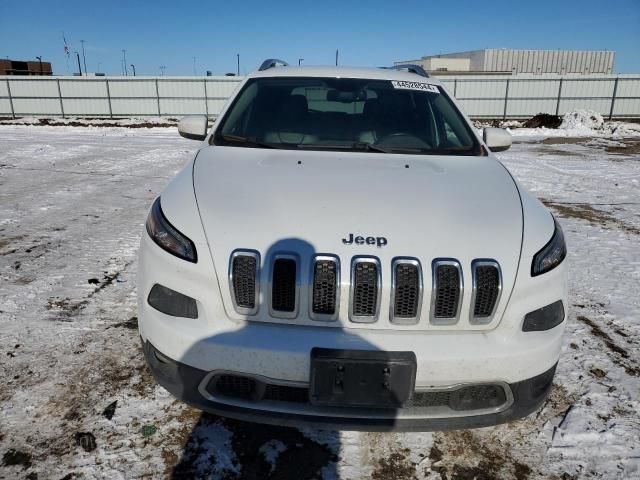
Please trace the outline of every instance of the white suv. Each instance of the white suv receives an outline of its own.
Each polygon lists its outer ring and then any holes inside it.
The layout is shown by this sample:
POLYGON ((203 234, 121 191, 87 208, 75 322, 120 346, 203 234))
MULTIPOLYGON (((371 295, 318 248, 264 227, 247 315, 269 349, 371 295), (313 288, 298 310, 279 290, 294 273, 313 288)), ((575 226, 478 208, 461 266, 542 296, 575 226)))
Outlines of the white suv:
POLYGON ((204 141, 194 158, 171 182, 151 207, 140 249, 138 287, 140 332, 147 361, 158 383, 190 405, 228 417, 285 425, 366 430, 439 430, 493 425, 526 415, 540 407, 551 386, 562 343, 567 295, 564 239, 559 225, 541 203, 527 193, 491 153, 510 147, 510 135, 501 129, 485 129, 481 139, 445 88, 414 65, 391 68, 292 67, 269 60, 259 70, 245 78, 207 135, 207 117, 195 116, 181 120, 181 135, 204 141))

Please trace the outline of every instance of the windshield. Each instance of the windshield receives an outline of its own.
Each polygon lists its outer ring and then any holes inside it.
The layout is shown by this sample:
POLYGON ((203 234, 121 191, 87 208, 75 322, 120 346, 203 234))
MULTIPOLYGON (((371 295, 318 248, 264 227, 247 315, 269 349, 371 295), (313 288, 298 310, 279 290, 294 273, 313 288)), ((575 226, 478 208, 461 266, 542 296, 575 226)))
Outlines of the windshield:
POLYGON ((437 86, 422 82, 340 78, 273 77, 252 79, 247 82, 222 120, 212 140, 216 145, 262 148, 277 148, 319 150, 344 150, 398 153, 452 155, 483 155, 483 150, 463 117, 443 90, 437 86))

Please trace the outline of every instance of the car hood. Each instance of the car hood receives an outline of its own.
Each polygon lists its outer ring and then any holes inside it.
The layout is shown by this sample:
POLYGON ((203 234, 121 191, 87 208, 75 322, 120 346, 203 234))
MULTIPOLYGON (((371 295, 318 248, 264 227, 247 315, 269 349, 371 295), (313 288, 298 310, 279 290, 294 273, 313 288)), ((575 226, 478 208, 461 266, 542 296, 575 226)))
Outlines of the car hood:
MULTIPOLYGON (((194 167, 194 187, 201 218, 219 279, 227 312, 232 312, 227 275, 230 254, 237 249, 251 249, 260 252, 263 264, 273 253, 285 251, 300 255, 303 275, 310 267, 309 259, 314 252, 340 256, 343 272, 347 272, 352 257, 356 255, 373 255, 380 259, 383 270, 383 287, 388 287, 390 282, 385 276, 394 257, 415 257, 421 261, 426 279, 430 276, 430 262, 436 258, 454 258, 461 262, 465 283, 469 284, 471 260, 479 258, 497 260, 501 265, 505 293, 511 292, 519 261, 523 229, 522 208, 516 186, 506 169, 492 157, 403 155, 377 153, 309 151, 211 146, 199 151, 194 167), (350 235, 386 239, 372 244, 344 244, 350 235)), ((343 274, 342 283, 348 285, 348 274, 343 274)))

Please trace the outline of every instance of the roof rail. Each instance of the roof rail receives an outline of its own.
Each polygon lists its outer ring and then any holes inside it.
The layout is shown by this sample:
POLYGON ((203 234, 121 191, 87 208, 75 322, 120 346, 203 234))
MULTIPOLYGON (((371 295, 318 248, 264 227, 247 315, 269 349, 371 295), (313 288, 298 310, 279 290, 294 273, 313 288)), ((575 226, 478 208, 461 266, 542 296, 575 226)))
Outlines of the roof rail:
POLYGON ((419 65, 413 64, 399 64, 389 67, 382 67, 385 68, 399 70, 406 70, 410 73, 413 73, 426 78, 429 78, 429 76, 423 67, 419 65))
POLYGON ((286 66, 290 65, 286 62, 282 60, 271 58, 264 61, 259 68, 259 71, 263 71, 272 68, 279 66, 286 66))

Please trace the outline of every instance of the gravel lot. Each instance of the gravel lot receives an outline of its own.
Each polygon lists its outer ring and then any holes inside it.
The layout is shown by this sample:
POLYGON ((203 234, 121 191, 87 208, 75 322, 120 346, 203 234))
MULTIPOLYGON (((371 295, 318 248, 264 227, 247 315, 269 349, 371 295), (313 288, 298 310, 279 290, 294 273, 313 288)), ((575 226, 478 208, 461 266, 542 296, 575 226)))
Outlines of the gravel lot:
POLYGON ((521 479, 640 478, 640 228, 640 142, 639 138, 518 136, 514 147, 499 157, 524 185, 554 210, 563 226, 570 250, 570 304, 567 334, 552 394, 542 410, 525 419, 497 427, 446 433, 383 434, 286 429, 238 422, 205 415, 176 401, 154 383, 145 366, 138 340, 135 298, 136 252, 147 208, 168 180, 190 159, 198 144, 182 139, 170 128, 131 129, 123 128, 0 126, 0 469, 0 478, 50 479, 95 478, 214 478, 471 479, 516 478, 521 479))

